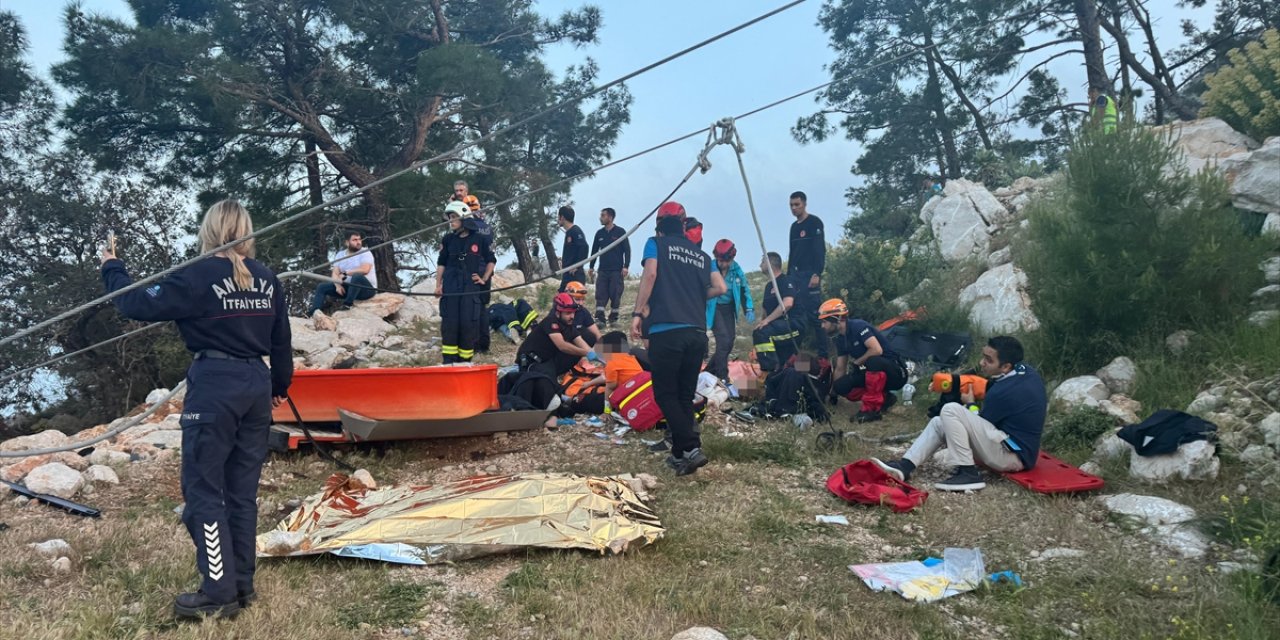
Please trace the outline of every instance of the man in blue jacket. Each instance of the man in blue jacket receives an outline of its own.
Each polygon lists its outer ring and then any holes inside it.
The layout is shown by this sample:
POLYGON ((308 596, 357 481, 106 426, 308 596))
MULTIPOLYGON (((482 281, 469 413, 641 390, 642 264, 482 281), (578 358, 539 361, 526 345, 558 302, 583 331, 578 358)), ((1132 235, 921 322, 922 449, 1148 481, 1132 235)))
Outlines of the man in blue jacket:
POLYGON ((949 403, 943 407, 939 416, 932 419, 902 459, 885 462, 872 458, 873 462, 891 476, 906 482, 915 469, 945 444, 948 451, 948 462, 955 466, 953 474, 934 488, 946 491, 975 491, 986 487, 975 461, 999 472, 1014 472, 1032 469, 1037 459, 1048 403, 1043 380, 1035 369, 1023 362, 1023 347, 1016 338, 1005 336, 990 338, 983 352, 980 368, 990 379, 982 409, 978 412, 971 395, 962 396, 962 403, 949 403))
POLYGON ((735 341, 738 308, 742 309, 748 323, 755 323, 754 305, 745 273, 736 261, 736 248, 732 241, 723 238, 714 245, 713 254, 718 270, 724 279, 728 290, 723 294, 706 302, 707 327, 714 333, 715 349, 705 370, 723 380, 728 378, 728 360, 735 341))

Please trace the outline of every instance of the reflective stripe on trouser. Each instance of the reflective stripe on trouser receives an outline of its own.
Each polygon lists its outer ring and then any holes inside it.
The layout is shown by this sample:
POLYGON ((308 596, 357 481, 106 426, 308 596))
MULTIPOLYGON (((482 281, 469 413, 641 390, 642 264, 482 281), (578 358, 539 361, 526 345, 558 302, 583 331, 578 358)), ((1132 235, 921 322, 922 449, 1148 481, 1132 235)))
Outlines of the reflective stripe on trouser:
POLYGON ((470 360, 474 354, 478 338, 482 331, 484 307, 481 303, 480 293, 472 293, 468 295, 447 295, 441 298, 441 322, 442 360, 446 363, 451 363, 470 360))
POLYGON ((180 423, 182 431, 181 481, 184 505, 181 517, 195 546, 197 567, 203 578, 200 589, 217 603, 233 602, 238 592, 253 591, 257 521, 257 492, 261 469, 267 455, 267 442, 271 417, 271 382, 268 367, 260 361, 202 359, 192 363, 187 376, 188 388, 180 423))
POLYGON ((520 323, 521 328, 527 331, 529 327, 537 318, 537 312, 535 309, 534 311, 530 311, 520 323))
POLYGON ((1016 455, 1004 448, 1003 442, 1008 436, 978 414, 970 411, 958 403, 949 403, 943 406, 939 416, 931 419, 922 433, 918 436, 904 456, 918 466, 930 460, 935 452, 945 444, 947 449, 946 463, 955 466, 968 466, 978 462, 996 471, 1005 472, 1022 470, 1023 464, 1016 455))
POLYGON ((756 352, 758 361, 763 371, 775 371, 788 361, 798 350, 800 335, 793 322, 784 316, 770 323, 761 329, 753 330, 752 339, 756 352))

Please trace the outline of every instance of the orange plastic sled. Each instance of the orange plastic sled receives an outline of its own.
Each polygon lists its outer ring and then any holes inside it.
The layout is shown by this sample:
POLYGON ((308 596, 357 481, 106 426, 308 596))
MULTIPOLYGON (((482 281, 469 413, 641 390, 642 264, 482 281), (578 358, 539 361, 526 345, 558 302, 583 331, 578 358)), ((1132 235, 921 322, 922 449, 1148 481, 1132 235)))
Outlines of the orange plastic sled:
MULTIPOLYGON (((377 420, 446 420, 472 417, 498 405, 496 365, 475 366, 328 370, 302 370, 295 372, 289 392, 304 422, 338 422, 340 408, 377 420)), ((284 403, 273 411, 273 421, 283 423, 297 422, 288 404, 284 403)))

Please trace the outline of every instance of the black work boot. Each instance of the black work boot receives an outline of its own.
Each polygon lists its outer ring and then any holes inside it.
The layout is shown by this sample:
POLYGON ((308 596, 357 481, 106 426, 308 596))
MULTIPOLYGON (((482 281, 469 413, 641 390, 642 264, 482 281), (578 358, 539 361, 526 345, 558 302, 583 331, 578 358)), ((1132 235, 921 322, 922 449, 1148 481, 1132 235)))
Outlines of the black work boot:
POLYGON ((202 591, 189 593, 183 593, 176 597, 174 603, 174 612, 177 617, 189 619, 200 619, 206 617, 229 618, 235 617, 241 609, 238 599, 223 603, 212 600, 202 591))
POLYGON ((674 470, 677 476, 682 476, 694 473, 699 468, 706 465, 709 461, 699 448, 696 448, 686 452, 680 457, 669 456, 666 461, 667 465, 674 470))
POLYGON ((241 609, 248 608, 258 597, 255 590, 251 587, 246 590, 238 589, 237 592, 237 601, 241 609))
POLYGON ((964 492, 982 490, 986 485, 978 468, 972 465, 965 466, 957 466, 951 476, 942 482, 935 484, 936 489, 944 491, 964 492))
POLYGON ((861 411, 853 417, 854 421, 858 423, 866 423, 882 420, 882 415, 880 411, 861 411))

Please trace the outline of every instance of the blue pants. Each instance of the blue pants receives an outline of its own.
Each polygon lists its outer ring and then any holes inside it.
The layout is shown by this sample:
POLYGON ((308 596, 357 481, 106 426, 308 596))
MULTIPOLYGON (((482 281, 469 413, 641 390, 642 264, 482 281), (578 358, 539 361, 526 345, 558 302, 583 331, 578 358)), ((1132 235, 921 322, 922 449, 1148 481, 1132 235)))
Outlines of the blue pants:
POLYGON ((185 505, 182 518, 196 547, 197 569, 202 576, 201 591, 217 602, 232 602, 241 593, 253 591, 257 518, 257 494, 260 472, 268 452, 268 433, 271 420, 271 381, 268 367, 260 361, 200 359, 193 363, 187 373, 187 392, 180 423, 182 430, 181 484, 185 505))
POLYGON ((352 306, 355 301, 368 299, 374 296, 376 292, 368 279, 362 275, 352 275, 344 286, 345 293, 342 297, 337 294, 337 285, 331 282, 323 283, 317 287, 307 314, 309 316, 324 306, 330 297, 337 298, 341 297, 345 306, 352 306))

